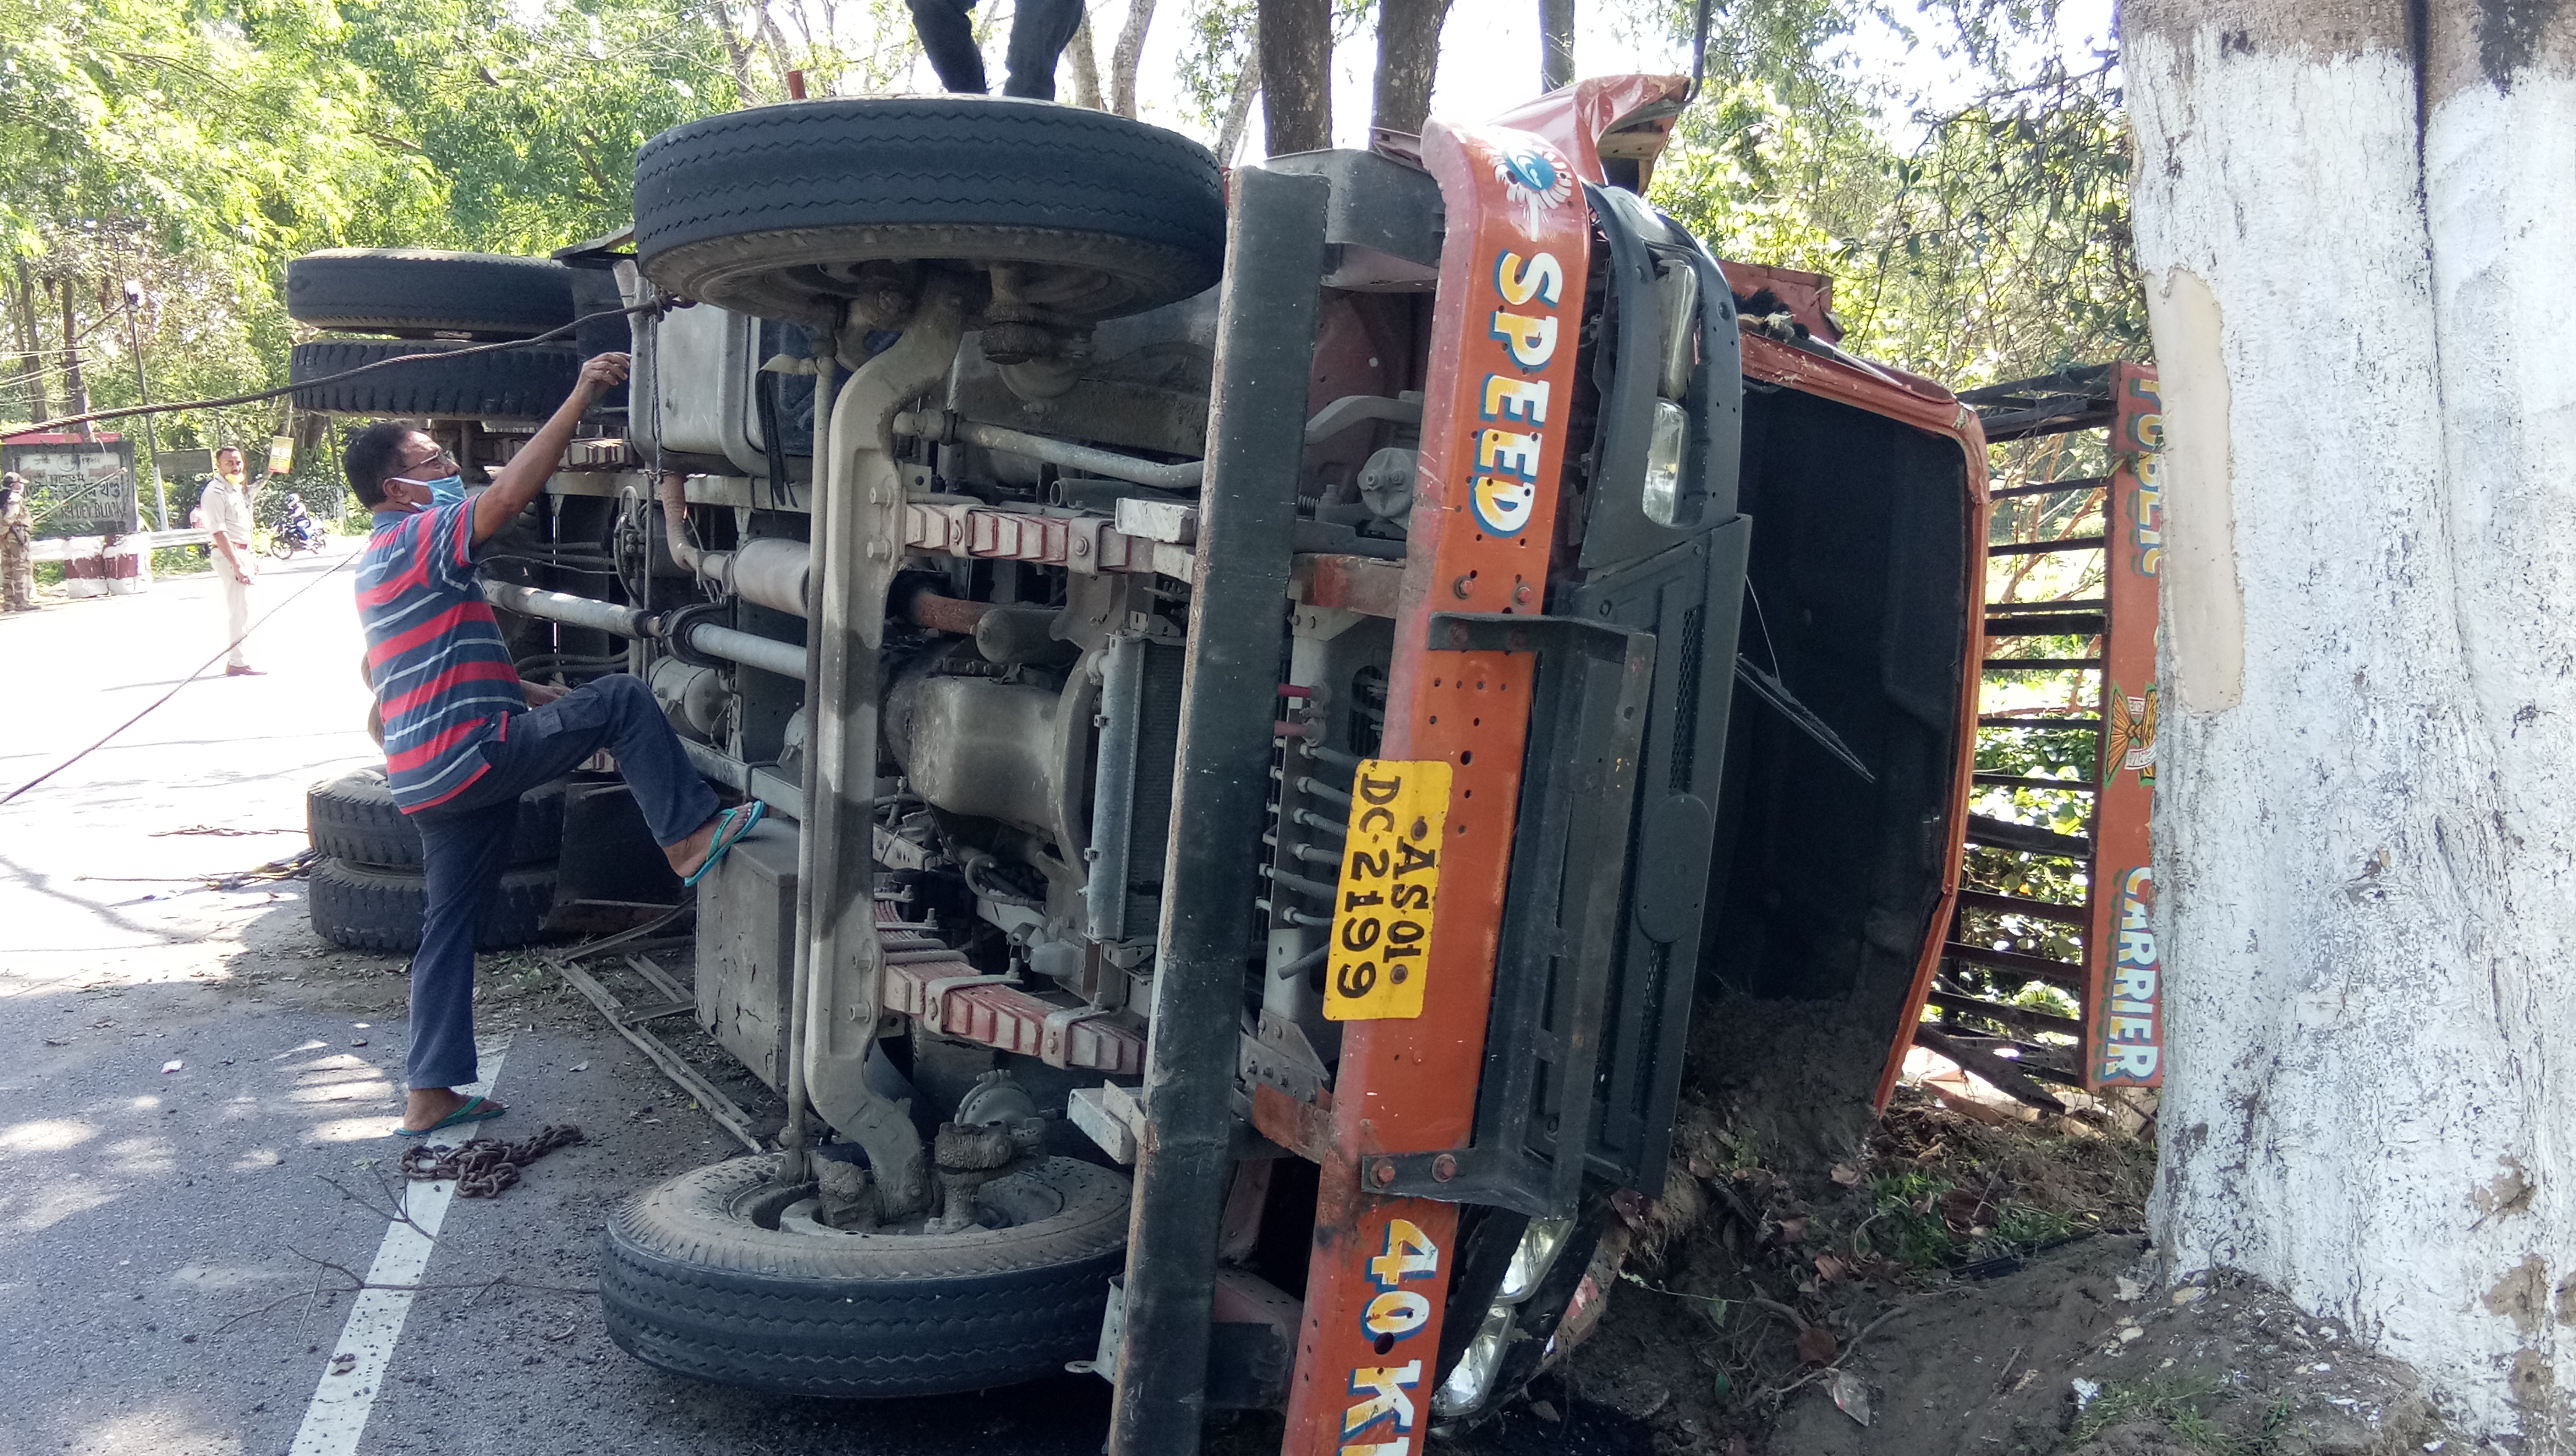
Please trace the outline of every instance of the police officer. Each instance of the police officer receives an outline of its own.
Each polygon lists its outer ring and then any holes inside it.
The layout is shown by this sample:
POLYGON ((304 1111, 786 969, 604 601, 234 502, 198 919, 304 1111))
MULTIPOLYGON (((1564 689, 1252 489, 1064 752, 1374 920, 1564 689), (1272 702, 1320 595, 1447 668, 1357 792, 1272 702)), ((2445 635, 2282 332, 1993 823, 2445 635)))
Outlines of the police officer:
POLYGON ((226 672, 228 676, 259 675, 259 670, 250 665, 243 645, 249 629, 250 591, 255 576, 254 529, 251 496, 243 453, 229 445, 214 452, 215 474, 207 479, 200 500, 203 524, 214 548, 217 579, 224 608, 228 647, 226 672))

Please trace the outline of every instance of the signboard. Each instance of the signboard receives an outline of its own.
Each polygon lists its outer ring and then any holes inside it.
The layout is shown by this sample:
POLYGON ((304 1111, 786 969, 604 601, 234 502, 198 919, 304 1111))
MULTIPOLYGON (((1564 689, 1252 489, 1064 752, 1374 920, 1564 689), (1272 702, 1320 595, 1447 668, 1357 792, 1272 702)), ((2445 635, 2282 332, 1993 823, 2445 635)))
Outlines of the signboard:
POLYGON ((188 487, 197 485, 214 472, 213 451, 209 449, 182 449, 162 448, 154 456, 156 473, 174 485, 188 487))
POLYGON ((2107 501, 2103 722, 2087 974, 2086 1086, 2157 1086, 2162 1082, 2162 966, 2153 925, 2155 904, 2150 829, 2157 729, 2156 640, 2161 559, 2160 452, 2163 438, 2160 397, 2153 365, 2115 364, 2112 380, 2116 412, 2109 441, 2112 459, 2107 501))
POLYGON ((139 529, 133 442, 111 433, 87 440, 75 434, 22 434, 0 438, 0 468, 19 473, 27 480, 29 509, 37 536, 50 538, 123 534, 139 529))

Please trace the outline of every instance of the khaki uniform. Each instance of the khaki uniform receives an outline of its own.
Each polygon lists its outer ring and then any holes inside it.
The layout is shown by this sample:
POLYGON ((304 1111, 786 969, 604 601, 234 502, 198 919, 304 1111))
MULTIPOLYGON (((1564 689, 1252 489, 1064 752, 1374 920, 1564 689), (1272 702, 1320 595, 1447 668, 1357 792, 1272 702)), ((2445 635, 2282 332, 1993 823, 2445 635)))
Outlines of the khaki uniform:
MULTIPOLYGON (((218 476, 207 480, 200 502, 204 528, 230 542, 237 561, 247 570, 253 561, 253 522, 248 487, 235 487, 218 476)), ((239 580, 219 549, 214 562, 226 612, 226 639, 230 644, 227 667, 248 667, 248 661, 242 642, 249 628, 249 584, 239 580)))
POLYGON ((25 488, 6 489, 5 507, 0 507, 0 595, 5 595, 5 609, 12 612, 31 611, 38 608, 32 571, 32 522, 25 498, 25 488))

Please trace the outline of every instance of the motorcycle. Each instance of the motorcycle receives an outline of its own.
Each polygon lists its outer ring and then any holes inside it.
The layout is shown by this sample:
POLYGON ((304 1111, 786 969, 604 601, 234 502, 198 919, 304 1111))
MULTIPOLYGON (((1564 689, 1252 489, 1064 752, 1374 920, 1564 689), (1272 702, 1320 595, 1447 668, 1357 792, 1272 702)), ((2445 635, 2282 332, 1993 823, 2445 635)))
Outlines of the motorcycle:
POLYGON ((286 517, 273 532, 267 549, 269 555, 280 560, 289 559, 300 550, 320 553, 328 539, 328 530, 307 512, 298 495, 289 493, 286 517))

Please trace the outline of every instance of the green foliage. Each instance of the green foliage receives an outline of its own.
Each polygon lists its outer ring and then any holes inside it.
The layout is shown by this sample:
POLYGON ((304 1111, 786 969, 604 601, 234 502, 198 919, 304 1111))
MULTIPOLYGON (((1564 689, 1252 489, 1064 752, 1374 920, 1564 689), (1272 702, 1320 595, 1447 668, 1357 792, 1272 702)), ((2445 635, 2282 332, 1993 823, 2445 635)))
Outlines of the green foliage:
POLYGON ((1956 1186, 1949 1180, 1919 1171, 1873 1177, 1870 1181, 1871 1212, 1851 1238, 1856 1253, 1874 1253, 1916 1269, 1931 1270, 1953 1263, 1959 1248, 1941 1215, 1941 1199, 1956 1186))
MULTIPOLYGON (((221 397, 277 386, 296 332, 280 301, 286 260, 321 247, 415 245, 534 254, 623 226, 630 212, 633 150, 654 133, 776 86, 789 56, 833 74, 866 68, 822 45, 787 46, 763 11, 768 38, 753 46, 735 34, 721 0, 199 0, 182 7, 137 0, 0 0, 0 261, 14 346, 0 390, 0 416, 66 413, 69 344, 77 344, 92 406, 105 409, 153 399, 221 397)), ((153 448, 245 443, 253 455, 289 421, 283 401, 164 417, 134 430, 145 470, 153 448)), ((872 10, 900 11, 900 0, 869 0, 872 10)))
MULTIPOLYGON (((2041 373, 2064 364, 2145 353, 2143 302, 2128 240, 2126 119, 2108 58, 2072 72, 2061 59, 2022 64, 2022 54, 2054 51, 2055 0, 1926 0, 1917 21, 1986 84, 1971 103, 1939 114, 1873 84, 1851 62, 1847 43, 1863 25, 1893 24, 1894 13, 1856 0, 1766 0, 1720 8, 1711 31, 1705 93, 1685 116, 1655 174, 1654 197, 1725 256, 1836 275, 1836 313, 1854 350, 1964 387, 2041 373)), ((1651 0, 1647 12, 1686 36, 1690 4, 1651 0)))
POLYGON ((212 558, 210 550, 196 546, 156 547, 151 554, 150 570, 155 578, 175 577, 211 573, 212 558))
POLYGON ((347 0, 340 54, 373 79, 385 137, 419 160, 443 196, 443 214, 405 240, 421 245, 534 254, 623 227, 631 215, 634 152, 649 137, 687 120, 737 105, 741 94, 724 45, 707 13, 685 6, 624 0, 522 5, 503 0, 347 0))
POLYGON ((2005 1205, 1989 1238, 1980 1248, 1980 1254, 2027 1251, 2071 1237, 2080 1231, 2076 1220, 2065 1212, 2012 1201, 2005 1205))
POLYGON ((2067 1441, 2068 1449, 2077 1449, 2113 1428, 2142 1419, 2163 1424, 2185 1448, 2211 1456, 2283 1456, 2297 1430, 2289 1397, 2277 1397, 2267 1406, 2256 1430, 2242 1437, 2228 1434, 2214 1417, 2224 1407, 2243 1398, 2239 1391, 2212 1377, 2152 1376, 2133 1381, 2105 1383, 2098 1395, 2079 1412, 2067 1441))

